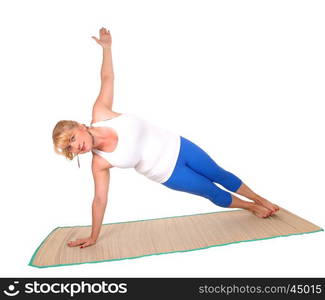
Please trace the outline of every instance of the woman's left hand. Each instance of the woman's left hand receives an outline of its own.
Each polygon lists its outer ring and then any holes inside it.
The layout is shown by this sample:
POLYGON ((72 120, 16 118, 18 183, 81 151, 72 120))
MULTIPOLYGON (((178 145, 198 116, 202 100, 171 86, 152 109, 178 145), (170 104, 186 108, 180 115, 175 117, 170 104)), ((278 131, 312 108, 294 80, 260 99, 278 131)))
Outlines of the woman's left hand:
POLYGON ((100 39, 99 39, 94 36, 92 36, 93 39, 104 48, 110 48, 112 43, 112 39, 111 36, 110 31, 103 27, 99 30, 100 39))
POLYGON ((86 238, 84 238, 78 239, 74 241, 70 241, 66 244, 70 247, 80 246, 80 248, 84 248, 92 245, 96 243, 96 242, 97 241, 90 237, 86 238))

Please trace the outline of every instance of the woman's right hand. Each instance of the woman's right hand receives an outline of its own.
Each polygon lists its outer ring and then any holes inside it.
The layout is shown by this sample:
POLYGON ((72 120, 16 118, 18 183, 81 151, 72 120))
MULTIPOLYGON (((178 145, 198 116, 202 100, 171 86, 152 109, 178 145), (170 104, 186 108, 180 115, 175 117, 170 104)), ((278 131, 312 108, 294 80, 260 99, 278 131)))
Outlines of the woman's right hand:
POLYGON ((103 27, 99 30, 99 33, 100 39, 99 39, 94 36, 91 37, 100 45, 104 48, 110 48, 112 43, 112 39, 111 36, 110 31, 103 27))
POLYGON ((73 247, 80 246, 80 248, 84 248, 95 244, 96 242, 96 240, 91 237, 86 237, 88 238, 84 238, 78 239, 74 241, 70 241, 66 244, 70 247, 73 247))

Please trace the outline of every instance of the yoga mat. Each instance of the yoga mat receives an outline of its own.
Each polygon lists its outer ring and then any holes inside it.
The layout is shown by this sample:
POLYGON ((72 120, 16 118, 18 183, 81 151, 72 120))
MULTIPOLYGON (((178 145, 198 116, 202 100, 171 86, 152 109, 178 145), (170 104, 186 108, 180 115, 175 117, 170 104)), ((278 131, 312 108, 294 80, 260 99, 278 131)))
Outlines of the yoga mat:
POLYGON ((270 238, 323 231, 320 227, 280 207, 280 209, 276 214, 267 218, 259 218, 249 211, 240 209, 173 217, 103 224, 99 237, 96 244, 82 249, 78 247, 70 247, 66 245, 68 241, 91 236, 91 225, 85 226, 57 227, 48 235, 37 249, 30 260, 29 265, 40 268, 110 261, 135 258, 156 254, 162 254, 195 250, 247 241, 261 240, 270 238))

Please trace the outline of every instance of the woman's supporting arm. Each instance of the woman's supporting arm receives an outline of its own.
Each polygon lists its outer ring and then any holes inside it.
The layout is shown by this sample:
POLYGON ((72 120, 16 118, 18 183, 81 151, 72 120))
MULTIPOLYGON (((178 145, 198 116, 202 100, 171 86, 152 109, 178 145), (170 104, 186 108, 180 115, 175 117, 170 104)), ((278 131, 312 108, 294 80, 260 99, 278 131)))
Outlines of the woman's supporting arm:
POLYGON ((95 192, 94 199, 92 205, 92 227, 91 238, 96 241, 100 233, 101 228, 104 215, 107 203, 108 193, 110 178, 110 169, 105 168, 103 169, 98 166, 98 161, 94 156, 93 158, 92 169, 94 181, 95 188, 95 192))
POLYGON ((92 204, 92 227, 91 238, 96 242, 100 233, 103 219, 104 216, 107 203, 108 202, 100 201, 94 199, 93 203, 92 204))
POLYGON ((107 203, 103 201, 99 201, 95 199, 94 200, 92 206, 92 231, 90 236, 85 238, 76 239, 75 241, 70 241, 66 244, 71 247, 80 246, 80 248, 84 248, 92 245, 95 244, 98 238, 101 228, 103 217, 105 212, 106 206, 107 203))
POLYGON ((110 175, 109 168, 101 168, 97 157, 94 154, 92 164, 92 168, 95 186, 95 194, 94 199, 92 205, 92 228, 91 235, 86 238, 77 239, 76 241, 69 241, 67 245, 73 247, 75 246, 79 246, 83 248, 90 246, 96 243, 97 240, 100 233, 103 219, 106 208, 109 183, 110 175))

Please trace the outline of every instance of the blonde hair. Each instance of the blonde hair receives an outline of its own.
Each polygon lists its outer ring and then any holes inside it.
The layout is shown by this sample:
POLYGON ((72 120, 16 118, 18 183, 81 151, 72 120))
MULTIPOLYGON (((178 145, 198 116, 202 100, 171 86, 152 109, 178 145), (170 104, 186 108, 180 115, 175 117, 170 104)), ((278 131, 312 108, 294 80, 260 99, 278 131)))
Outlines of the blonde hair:
POLYGON ((71 134, 69 131, 76 128, 80 126, 78 122, 70 120, 60 120, 55 126, 53 130, 52 137, 54 145, 54 151, 58 154, 65 156, 67 159, 72 160, 77 155, 67 150, 67 146, 69 145, 71 134))

